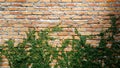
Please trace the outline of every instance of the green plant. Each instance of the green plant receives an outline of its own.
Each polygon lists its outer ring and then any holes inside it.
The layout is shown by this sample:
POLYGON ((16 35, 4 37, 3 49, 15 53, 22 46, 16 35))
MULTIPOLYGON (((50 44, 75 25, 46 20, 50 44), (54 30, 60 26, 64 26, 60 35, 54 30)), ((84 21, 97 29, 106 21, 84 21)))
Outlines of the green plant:
MULTIPOLYGON (((101 37, 99 44, 99 46, 95 48, 91 47, 91 45, 86 44, 86 38, 88 37, 84 36, 81 36, 76 29, 76 34, 78 35, 80 39, 76 41, 76 45, 75 43, 76 47, 75 48, 77 52, 74 53, 73 58, 74 58, 71 65, 72 67, 73 68, 118 68, 120 67, 119 63, 120 63, 119 59, 120 61, 119 55, 120 57, 120 49, 119 51, 120 47, 120 41, 116 40, 115 38, 118 33, 120 33, 118 29, 116 23, 117 25, 117 20, 116 16, 112 16, 111 19, 111 23, 110 21, 111 27, 104 31, 103 30, 100 34, 96 35, 101 37), (109 44, 110 43, 112 44, 109 44), (109 45, 111 46, 108 46, 109 45)), ((75 39, 72 40, 75 41, 75 39)))
POLYGON ((7 58, 10 66, 10 68, 28 68, 30 64, 31 66, 32 64, 31 68, 50 68, 50 63, 52 63, 52 61, 57 53, 57 52, 56 48, 53 48, 52 45, 49 44, 49 41, 54 40, 56 39, 54 37, 50 37, 49 34, 55 32, 61 31, 62 29, 58 27, 58 25, 54 27, 53 28, 53 29, 46 28, 45 30, 42 30, 38 32, 35 31, 35 29, 31 30, 30 29, 27 33, 26 31, 27 38, 23 39, 23 42, 18 44, 18 45, 15 46, 14 43, 15 43, 14 40, 11 39, 5 42, 7 43, 4 45, 7 45, 2 48, 4 48, 3 52, 3 56, 4 54, 7 58), (54 57, 51 56, 53 56, 54 54, 54 57))
POLYGON ((120 67, 119 62, 120 64, 120 57, 119 59, 120 53, 119 55, 120 51, 120 41, 116 40, 115 38, 118 33, 120 33, 118 29, 116 23, 117 25, 116 21, 117 23, 117 18, 114 16, 111 17, 111 23, 110 21, 111 26, 112 27, 110 27, 106 30, 101 32, 101 33, 97 35, 93 35, 93 37, 97 36, 101 37, 99 44, 99 46, 95 48, 90 45, 91 44, 86 44, 86 42, 87 38, 91 38, 91 36, 84 36, 78 33, 77 29, 75 29, 75 33, 76 33, 78 37, 79 35, 79 39, 74 39, 74 35, 72 40, 68 39, 63 41, 62 46, 60 49, 61 53, 61 59, 58 60, 58 65, 55 67, 57 68, 57 66, 61 68, 118 68, 120 67), (70 45, 72 46, 72 50, 70 51, 65 52, 64 49, 69 46, 70 45), (109 44, 110 43, 112 44, 109 44))
POLYGON ((0 55, 4 55, 7 57, 10 67, 11 68, 29 68, 29 65, 31 65, 31 68, 51 68, 50 64, 53 63, 53 60, 56 60, 56 65, 55 63, 54 68, 118 68, 120 67, 119 62, 120 64, 120 57, 119 59, 120 53, 120 41, 116 40, 115 38, 118 33, 120 33, 120 32, 117 27, 117 19, 115 16, 111 16, 111 27, 104 31, 101 31, 101 33, 97 35, 91 36, 82 35, 77 31, 79 30, 75 29, 75 32, 79 38, 80 39, 76 39, 75 40, 74 35, 72 39, 66 39, 62 41, 61 47, 53 47, 54 44, 50 44, 49 41, 53 41, 57 39, 58 38, 51 37, 49 34, 51 33, 58 32, 62 31, 62 27, 61 29, 58 25, 54 27, 52 28, 54 29, 47 28, 38 32, 35 31, 35 29, 31 30, 28 31, 30 32, 26 32, 27 38, 23 39, 23 42, 18 44, 17 45, 17 46, 14 45, 15 41, 11 39, 7 41, 6 42, 5 46, 2 47, 2 49, 0 49, 1 52, 2 50, 2 54, 0 54, 0 55), (93 37, 97 37, 95 36, 99 36, 100 38, 99 46, 95 48, 91 45, 86 43, 87 39, 93 37), (72 49, 67 49, 67 48, 71 48, 72 49), (110 45, 109 47, 108 44, 110 45), (110 44, 108 43, 112 43, 110 44))
POLYGON ((107 29, 107 30, 100 33, 99 35, 101 38, 98 49, 98 51, 101 51, 101 53, 97 52, 100 54, 101 54, 102 58, 101 57, 101 62, 102 60, 104 64, 103 67, 108 68, 119 68, 120 67, 119 63, 120 63, 119 59, 120 60, 119 56, 120 56, 119 52, 120 54, 120 49, 119 51, 120 47, 120 41, 115 39, 117 36, 116 35, 120 33, 119 29, 117 27, 117 22, 119 18, 118 16, 118 18, 115 16, 111 16, 111 23, 110 21, 111 27, 107 29), (107 44, 111 43, 110 44, 110 45, 107 44))
POLYGON ((62 43, 62 45, 61 43, 62 47, 60 47, 58 53, 61 53, 59 54, 58 54, 57 61, 58 61, 56 65, 55 64, 55 68, 59 68, 57 67, 64 68, 70 68, 70 64, 72 53, 72 51, 66 50, 64 49, 70 46, 69 45, 71 44, 71 41, 69 39, 65 39, 62 43))
POLYGON ((48 29, 44 30, 42 30, 38 33, 38 37, 36 40, 36 37, 32 38, 34 36, 29 36, 31 35, 35 35, 35 32, 32 32, 27 35, 31 38, 27 39, 27 40, 31 40, 33 42, 27 42, 31 44, 30 55, 32 57, 33 61, 32 60, 33 65, 32 63, 32 68, 38 68, 36 67, 45 68, 50 68, 49 63, 50 65, 50 55, 51 55, 49 51, 47 50, 50 50, 51 47, 48 42, 51 38, 52 40, 52 38, 48 36, 48 34, 50 30, 48 29))
POLYGON ((26 44, 26 41, 22 41, 24 42, 18 44, 16 48, 14 45, 14 40, 10 39, 11 40, 6 41, 6 46, 4 46, 5 51, 4 49, 3 52, 3 56, 4 54, 7 58, 10 66, 10 68, 28 68, 29 62, 28 64, 29 56, 25 48, 26 44))
POLYGON ((2 47, 0 45, 0 62, 1 64, 2 56, 2 47))

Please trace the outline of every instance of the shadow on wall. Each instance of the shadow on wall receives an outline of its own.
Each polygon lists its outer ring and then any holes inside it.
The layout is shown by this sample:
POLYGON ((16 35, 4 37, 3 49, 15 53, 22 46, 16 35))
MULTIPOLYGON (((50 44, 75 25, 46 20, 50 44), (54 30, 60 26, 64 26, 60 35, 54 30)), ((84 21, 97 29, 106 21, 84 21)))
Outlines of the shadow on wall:
MULTIPOLYGON (((93 17, 93 21, 92 19, 88 21, 90 22, 88 23, 90 23, 93 30, 94 30, 95 34, 98 34, 96 32, 100 33, 98 32, 106 30, 108 27, 112 27, 111 26, 110 16, 116 15, 114 16, 119 17, 120 15, 120 1, 118 0, 104 0, 104 3, 103 1, 95 0, 97 2, 93 4, 93 3, 89 5, 92 7, 94 7, 94 11, 92 12, 94 12, 93 17), (97 13, 96 15, 94 14, 97 13)), ((118 30, 120 30, 120 23, 120 18, 118 18, 119 20, 116 21, 118 22, 116 22, 118 30)), ((117 34, 116 36, 116 40, 120 40, 120 34, 117 34)))

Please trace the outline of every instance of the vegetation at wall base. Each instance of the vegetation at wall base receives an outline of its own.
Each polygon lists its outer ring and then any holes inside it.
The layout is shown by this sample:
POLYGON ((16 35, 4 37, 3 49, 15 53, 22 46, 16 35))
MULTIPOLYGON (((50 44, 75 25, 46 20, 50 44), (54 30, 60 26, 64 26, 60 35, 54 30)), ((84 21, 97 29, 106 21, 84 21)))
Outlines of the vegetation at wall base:
POLYGON ((27 37, 28 38, 23 39, 23 42, 19 43, 16 47, 14 44, 15 43, 14 40, 10 39, 11 40, 6 41, 5 45, 1 47, 3 49, 0 49, 1 53, 1 55, 5 55, 8 60, 10 67, 11 68, 29 68, 30 65, 31 67, 32 68, 51 68, 50 64, 55 60, 56 62, 54 66, 54 68, 119 68, 120 66, 120 53, 120 41, 115 39, 116 35, 120 32, 117 27, 117 22, 118 18, 115 16, 111 16, 111 23, 110 21, 111 27, 104 31, 99 32, 101 33, 93 37, 99 36, 100 38, 99 46, 96 47, 92 47, 92 45, 86 43, 87 39, 91 37, 92 36, 89 36, 81 35, 77 29, 75 29, 75 32, 79 38, 80 39, 75 39, 73 35, 72 37, 74 38, 70 39, 66 39, 62 41, 61 47, 52 47, 52 44, 49 43, 49 41, 53 41, 57 39, 48 35, 51 33, 57 32, 61 32, 62 30, 58 25, 52 29, 47 28, 38 32, 37 32, 34 30, 28 30, 30 31, 26 33, 27 37), (64 50, 67 48, 73 48, 69 50, 64 50))
POLYGON ((2 53, 1 55, 2 49, 1 45, 0 48, 0 64, 2 60, 2 53))

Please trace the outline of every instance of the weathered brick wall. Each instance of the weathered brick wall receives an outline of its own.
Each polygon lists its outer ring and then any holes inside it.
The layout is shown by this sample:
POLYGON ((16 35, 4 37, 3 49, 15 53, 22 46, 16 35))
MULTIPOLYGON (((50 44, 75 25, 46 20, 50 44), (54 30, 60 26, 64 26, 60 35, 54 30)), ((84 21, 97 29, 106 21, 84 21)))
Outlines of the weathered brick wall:
MULTIPOLYGON (((11 38, 15 39, 16 42, 20 42, 22 38, 25 38, 25 32, 28 31, 28 28, 32 28, 35 27, 38 31, 47 27, 52 27, 58 24, 60 24, 61 27, 63 27, 63 32, 53 34, 53 36, 61 37, 59 38, 62 39, 71 38, 70 34, 71 35, 74 35, 74 27, 77 27, 80 33, 83 35, 98 34, 102 29, 103 28, 107 28, 110 26, 109 21, 109 16, 105 16, 108 14, 111 14, 120 15, 120 0, 0 0, 0 44, 3 44, 6 39, 7 41, 10 37, 11 38)), ((4 68, 6 68, 8 65, 5 59, 4 62, 5 63, 1 64, 4 68)), ((94 40, 90 40, 87 42, 94 44, 98 43, 97 41, 95 42, 94 40)), ((117 27, 120 28, 120 26, 117 27)))

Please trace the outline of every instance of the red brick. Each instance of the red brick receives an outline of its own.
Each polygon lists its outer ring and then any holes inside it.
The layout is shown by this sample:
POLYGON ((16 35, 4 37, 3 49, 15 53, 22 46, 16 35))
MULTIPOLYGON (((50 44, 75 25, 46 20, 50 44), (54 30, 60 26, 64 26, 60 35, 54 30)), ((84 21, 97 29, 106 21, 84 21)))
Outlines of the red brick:
POLYGON ((27 7, 32 7, 34 5, 30 3, 24 3, 26 4, 22 4, 22 6, 27 7))
POLYGON ((72 3, 68 4, 66 4, 66 6, 70 6, 75 7, 76 5, 72 3))
POLYGON ((86 2, 94 2, 94 0, 86 0, 86 2))
POLYGON ((2 17, 4 16, 0 16, 0 19, 4 18, 2 17))
POLYGON ((88 15, 97 15, 99 13, 97 12, 87 12, 88 15))
POLYGON ((84 28, 90 28, 92 26, 88 24, 84 24, 79 27, 84 28))
POLYGON ((21 4, 17 3, 13 3, 12 6, 23 6, 21 4))
POLYGON ((97 6, 99 5, 95 3, 91 3, 88 5, 94 7, 92 6, 97 6))
POLYGON ((99 11, 104 10, 104 7, 96 7, 93 9, 99 11))
POLYGON ((94 32, 95 30, 96 29, 90 28, 86 28, 86 31, 94 32))
POLYGON ((108 0, 105 2, 116 2, 118 0, 108 0))
POLYGON ((25 26, 23 27, 33 27, 33 25, 26 23, 22 24, 25 26))
POLYGON ((44 3, 40 3, 42 4, 35 4, 35 6, 44 7, 47 5, 44 3))
POLYGON ((110 14, 120 15, 120 12, 113 12, 110 14))
POLYGON ((78 11, 80 12, 76 12, 76 14, 80 15, 84 15, 88 12, 82 11, 78 11))
MULTIPOLYGON (((22 27, 23 29, 23 25, 20 23, 16 23, 18 24, 14 24, 13 27, 22 27)), ((18 30, 19 30, 19 29, 18 28, 18 30)))
POLYGON ((40 2, 50 2, 50 0, 40 0, 40 2))
POLYGON ((43 12, 44 15, 51 15, 51 12, 43 12))
POLYGON ((50 2, 60 2, 60 0, 50 0, 50 2))
POLYGON ((6 0, 0 0, 0 2, 4 2, 6 0))
POLYGON ((12 5, 9 3, 5 4, 7 3, 1 3, 1 6, 5 6, 6 7, 12 5))
POLYGON ((79 19, 77 20, 81 19, 81 16, 76 16, 72 17, 72 19, 76 20, 79 19))
POLYGON ((70 11, 72 9, 70 8, 61 8, 62 11, 70 11))
POLYGON ((37 20, 39 18, 35 16, 28 16, 27 19, 33 20, 37 20))
POLYGON ((55 20, 60 19, 56 16, 52 16, 48 17, 50 20, 55 20))
POLYGON ((5 0, 8 2, 15 2, 17 0, 5 0))
POLYGON ((22 14, 28 15, 29 14, 33 14, 30 12, 22 12, 22 14))
POLYGON ((85 32, 81 35, 91 35, 93 33, 91 32, 85 32))
POLYGON ((80 3, 75 5, 78 5, 76 6, 83 7, 87 7, 88 5, 89 4, 80 3))
POLYGON ((97 12, 101 15, 107 15, 111 12, 106 12, 108 11, 104 12, 100 11, 102 12, 97 12))
POLYGON ((34 8, 37 10, 48 11, 48 8, 46 7, 42 7, 38 8, 34 8))
POLYGON ((82 19, 91 19, 93 17, 91 16, 82 16, 82 19))
MULTIPOLYGON (((49 10, 54 11, 58 11, 62 8, 56 7, 52 8, 47 9, 49 10)), ((54 15, 54 12, 53 13, 54 15)))
POLYGON ((77 31, 84 32, 86 31, 86 28, 76 28, 79 30, 77 31))
POLYGON ((111 24, 104 24, 103 26, 108 28, 111 27, 111 24))
POLYGON ((82 2, 82 0, 72 0, 72 2, 82 2))
POLYGON ((106 3, 102 3, 97 6, 106 7, 112 6, 110 4, 106 3))
POLYGON ((26 0, 16 0, 16 2, 26 2, 26 0))
POLYGON ((49 3, 51 4, 47 4, 45 5, 51 7, 58 6, 60 5, 54 3, 49 3))
POLYGON ((61 16, 60 19, 65 20, 66 19, 70 19, 70 16, 61 16))
POLYGON ((120 7, 120 4, 112 4, 112 6, 116 7, 120 7))
POLYGON ((84 9, 81 7, 76 7, 71 9, 74 11, 78 11, 79 9, 79 11, 84 9))
POLYGON ((13 11, 17 10, 17 8, 8 8, 9 11, 13 11))
POLYGON ((11 13, 8 11, 3 11, 5 12, 1 12, 1 14, 6 15, 11 13))
POLYGON ((32 14, 39 15, 39 14, 43 14, 43 12, 32 12, 32 14))
POLYGON ((36 10, 36 9, 32 7, 28 7, 27 10, 30 11, 36 10))
POLYGON ((15 15, 5 15, 4 18, 10 19, 14 19, 15 17, 15 15))
POLYGON ((17 8, 17 10, 21 11, 25 11, 27 9, 25 8, 24 8, 20 7, 22 8, 17 8))
POLYGON ((102 27, 102 25, 96 24, 92 24, 93 29, 94 28, 98 28, 102 27))
POLYGON ((7 63, 3 63, 5 64, 0 64, 0 66, 4 67, 8 67, 10 65, 7 63))
POLYGON ((73 28, 63 28, 62 30, 66 32, 73 32, 73 28))
POLYGON ((22 16, 20 15, 15 17, 18 19, 24 19, 25 17, 26 16, 22 16))
POLYGON ((61 36, 68 36, 68 32, 60 32, 56 35, 61 36))
POLYGON ((38 2, 40 0, 27 0, 27 2, 38 2))
POLYGON ((65 14, 70 15, 74 15, 77 14, 73 11, 69 12, 71 11, 66 12, 68 11, 64 12, 65 14))
POLYGON ((88 7, 84 7, 83 10, 88 11, 90 11, 94 9, 92 8, 88 7))
POLYGON ((105 0, 95 0, 95 2, 105 2, 105 0))
POLYGON ((106 7, 105 10, 112 11, 117 10, 113 7, 108 7, 110 8, 106 7))
POLYGON ((60 0, 63 2, 72 2, 72 0, 60 0))
POLYGON ((14 12, 10 12, 10 14, 21 14, 21 12, 16 11, 18 12, 12 11, 14 12))

